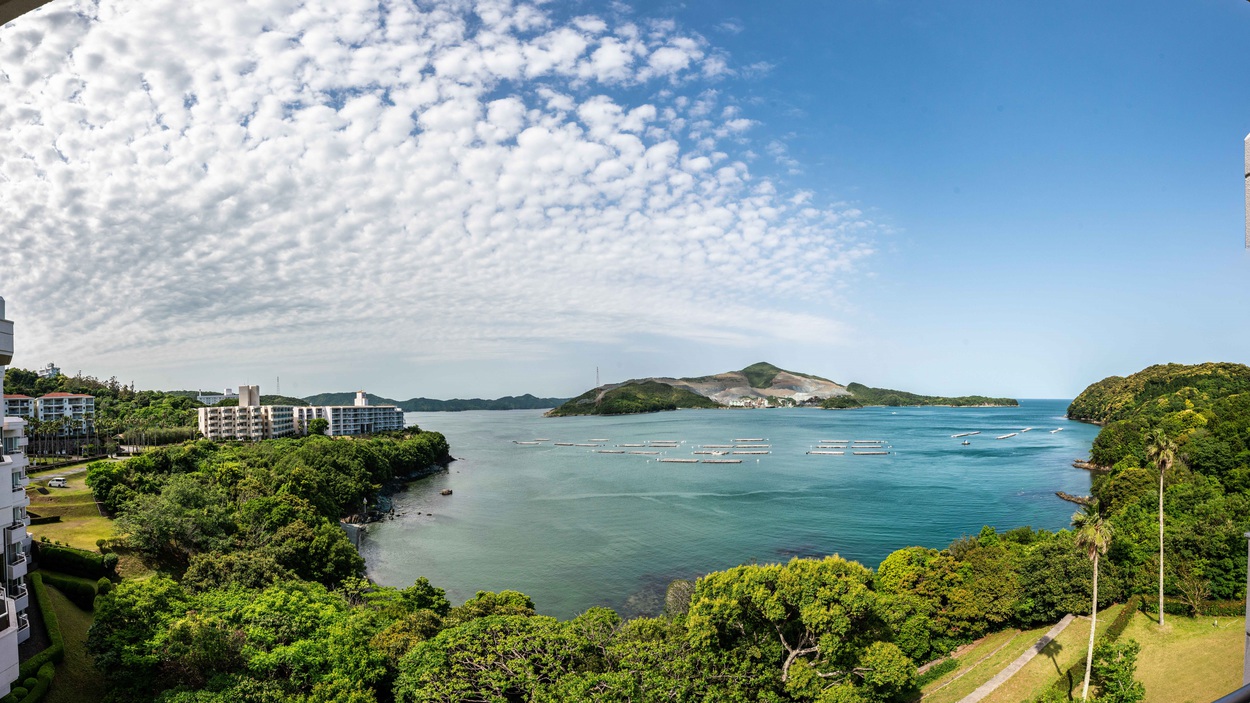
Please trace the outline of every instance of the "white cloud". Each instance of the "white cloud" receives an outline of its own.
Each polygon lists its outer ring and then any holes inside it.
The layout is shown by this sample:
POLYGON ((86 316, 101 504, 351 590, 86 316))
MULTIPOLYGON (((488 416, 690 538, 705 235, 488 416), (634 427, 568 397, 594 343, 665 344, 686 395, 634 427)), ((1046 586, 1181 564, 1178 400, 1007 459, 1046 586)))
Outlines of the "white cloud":
MULTIPOLYGON (((820 344, 843 333, 826 302, 872 251, 873 225, 855 210, 818 206, 809 192, 781 192, 717 143, 744 139, 757 124, 734 108, 717 110, 718 92, 701 88, 695 97, 665 91, 724 72, 724 56, 669 23, 638 24, 619 14, 557 22, 539 5, 496 0, 409 3, 311 0, 221 1, 205 5, 167 0, 56 3, 0 29, 0 155, 0 215, 8 245, 0 262, 0 289, 22 329, 22 347, 100 371, 198 368, 240 357, 265 355, 312 367, 351 357, 361 364, 537 355, 567 343, 610 342, 645 333, 728 345, 763 338, 820 344), (628 102, 612 91, 622 85, 654 89, 652 100, 628 102)), ((765 151, 786 164, 784 145, 774 141, 765 151)))

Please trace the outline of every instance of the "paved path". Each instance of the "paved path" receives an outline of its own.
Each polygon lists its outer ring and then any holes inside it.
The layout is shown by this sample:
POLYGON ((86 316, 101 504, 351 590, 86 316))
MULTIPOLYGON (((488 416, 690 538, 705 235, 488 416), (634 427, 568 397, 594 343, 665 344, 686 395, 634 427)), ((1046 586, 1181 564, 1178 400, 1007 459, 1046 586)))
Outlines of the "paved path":
POLYGON ((976 703, 982 700, 1026 665, 1064 630, 1073 621, 1074 616, 1069 614, 1056 624, 1040 639, 1034 645, 992 678, 963 699, 958 703, 976 703))

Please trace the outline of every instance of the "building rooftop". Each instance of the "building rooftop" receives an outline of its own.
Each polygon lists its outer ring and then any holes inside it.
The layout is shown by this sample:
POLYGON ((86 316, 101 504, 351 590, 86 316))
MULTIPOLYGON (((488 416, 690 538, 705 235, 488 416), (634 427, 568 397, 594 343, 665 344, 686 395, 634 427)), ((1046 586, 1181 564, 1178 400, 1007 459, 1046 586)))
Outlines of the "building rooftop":
POLYGON ((4 394, 4 399, 34 399, 30 396, 20 394, 4 394))
POLYGON ((62 392, 52 392, 39 397, 40 399, 57 398, 90 398, 94 396, 87 394, 81 394, 62 392))

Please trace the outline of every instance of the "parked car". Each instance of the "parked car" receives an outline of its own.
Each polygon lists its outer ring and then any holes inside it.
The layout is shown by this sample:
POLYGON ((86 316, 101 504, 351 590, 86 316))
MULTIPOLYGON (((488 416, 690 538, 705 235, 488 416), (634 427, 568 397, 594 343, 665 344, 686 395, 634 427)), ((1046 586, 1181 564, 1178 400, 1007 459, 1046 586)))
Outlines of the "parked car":
POLYGON ((54 487, 59 488, 63 488, 67 487, 67 481, 65 477, 56 476, 58 477, 53 477, 48 481, 47 486, 51 488, 54 487))

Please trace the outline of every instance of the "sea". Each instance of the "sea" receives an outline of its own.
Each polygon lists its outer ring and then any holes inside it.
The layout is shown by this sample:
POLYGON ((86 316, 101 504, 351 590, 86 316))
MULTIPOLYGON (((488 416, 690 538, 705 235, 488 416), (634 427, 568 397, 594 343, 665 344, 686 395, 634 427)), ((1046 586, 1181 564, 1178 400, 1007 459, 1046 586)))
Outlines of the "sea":
POLYGON ((1086 458, 1098 427, 1065 419, 1068 400, 1023 400, 1017 408, 921 408, 689 410, 625 416, 545 418, 541 411, 487 411, 406 414, 407 422, 444 433, 456 458, 448 472, 418 481, 393 498, 394 517, 369 526, 360 544, 370 578, 385 585, 404 587, 423 575, 459 604, 479 591, 518 590, 531 597, 540 613, 566 618, 602 604, 630 617, 660 612, 667 583, 742 564, 784 562, 792 558, 837 554, 874 568, 893 550, 912 545, 940 548, 989 524, 1001 531, 1025 525, 1052 530, 1065 528, 1077 507, 1054 493, 1089 494, 1090 473, 1072 467, 1073 459, 1086 458), (769 445, 744 449, 716 448, 711 451, 769 451, 765 454, 693 455, 708 444, 769 445), (844 455, 808 454, 829 439, 848 442, 844 455), (741 464, 663 463, 659 458, 742 459, 741 464), (852 441, 873 442, 888 454, 854 455, 852 441), (675 448, 618 447, 667 441, 675 448), (658 451, 662 454, 607 454, 600 451, 658 451), (556 442, 603 446, 555 446, 556 442))

